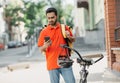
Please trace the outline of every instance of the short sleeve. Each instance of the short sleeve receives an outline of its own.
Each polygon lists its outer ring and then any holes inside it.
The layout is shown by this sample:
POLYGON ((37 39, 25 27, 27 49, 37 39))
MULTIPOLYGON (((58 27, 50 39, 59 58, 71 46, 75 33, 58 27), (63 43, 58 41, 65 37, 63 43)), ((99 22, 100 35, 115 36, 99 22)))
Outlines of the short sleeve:
POLYGON ((38 47, 42 46, 44 43, 44 31, 43 29, 40 33, 39 37, 38 38, 38 47))

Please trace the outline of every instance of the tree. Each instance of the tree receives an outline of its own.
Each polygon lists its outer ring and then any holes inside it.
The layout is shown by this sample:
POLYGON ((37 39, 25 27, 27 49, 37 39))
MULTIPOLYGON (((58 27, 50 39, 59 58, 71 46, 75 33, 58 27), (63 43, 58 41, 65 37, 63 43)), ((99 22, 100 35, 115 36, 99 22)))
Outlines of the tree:
POLYGON ((15 6, 11 4, 9 4, 5 6, 4 11, 4 18, 8 26, 8 28, 9 40, 12 40, 11 36, 12 38, 12 34, 13 36, 14 34, 12 30, 12 26, 19 26, 19 22, 24 20, 23 19, 23 18, 19 16, 19 13, 22 13, 22 8, 19 6, 15 6))
MULTIPOLYGON (((23 0, 22 7, 18 5, 19 6, 11 4, 7 4, 5 8, 4 9, 4 16, 5 20, 8 25, 8 29, 10 38, 11 41, 13 39, 11 38, 14 34, 12 30, 12 26, 19 27, 20 23, 20 22, 24 22, 25 24, 25 28, 28 28, 29 29, 28 34, 30 36, 34 33, 34 29, 43 25, 43 24, 45 17, 44 10, 43 12, 45 5, 46 7, 46 5, 45 1, 41 1, 41 0, 36 3, 31 1, 25 1, 23 0), (21 18, 20 14, 24 14, 23 15, 21 18)), ((21 38, 21 35, 20 36, 21 38)))
POLYGON ((44 23, 43 24, 45 17, 45 15, 43 9, 44 11, 44 7, 48 4, 45 3, 45 1, 39 1, 36 3, 37 2, 27 1, 28 2, 24 1, 24 7, 25 5, 24 10, 24 17, 25 27, 29 28, 29 32, 28 33, 30 37, 34 32, 34 29, 41 26, 42 27, 44 23))
POLYGON ((66 12, 65 11, 66 24, 69 25, 72 29, 74 25, 73 23, 73 19, 74 19, 72 15, 73 6, 69 4, 68 4, 65 6, 66 10, 65 8, 66 12))

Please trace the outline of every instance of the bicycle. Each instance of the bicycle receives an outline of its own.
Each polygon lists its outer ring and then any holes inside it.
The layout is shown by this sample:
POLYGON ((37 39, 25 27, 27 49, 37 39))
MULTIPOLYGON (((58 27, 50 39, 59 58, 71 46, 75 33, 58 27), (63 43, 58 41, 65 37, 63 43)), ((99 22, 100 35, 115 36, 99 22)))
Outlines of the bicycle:
POLYGON ((94 64, 99 61, 104 57, 103 54, 99 54, 89 55, 82 57, 78 51, 74 49, 69 47, 66 45, 61 45, 61 47, 69 49, 74 51, 79 57, 78 59, 77 57, 77 63, 81 64, 79 65, 83 67, 82 68, 80 72, 80 78, 79 83, 87 83, 87 77, 89 73, 87 69, 86 68, 86 67, 94 64), (99 57, 98 59, 94 61, 92 58, 96 58, 99 57))

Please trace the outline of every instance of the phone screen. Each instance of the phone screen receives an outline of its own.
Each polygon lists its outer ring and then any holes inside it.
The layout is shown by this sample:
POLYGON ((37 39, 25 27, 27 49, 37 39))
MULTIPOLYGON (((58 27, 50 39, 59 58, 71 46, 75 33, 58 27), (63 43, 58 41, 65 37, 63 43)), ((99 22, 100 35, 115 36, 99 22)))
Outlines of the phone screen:
POLYGON ((49 40, 50 38, 51 37, 47 36, 43 39, 45 39, 45 42, 49 40))

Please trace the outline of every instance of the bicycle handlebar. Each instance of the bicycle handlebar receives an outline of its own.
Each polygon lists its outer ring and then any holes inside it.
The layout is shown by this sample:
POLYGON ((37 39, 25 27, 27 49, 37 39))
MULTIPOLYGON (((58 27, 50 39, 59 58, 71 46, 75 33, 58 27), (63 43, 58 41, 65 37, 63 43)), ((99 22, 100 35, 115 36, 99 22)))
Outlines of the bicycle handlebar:
POLYGON ((61 45, 61 47, 69 49, 74 51, 79 57, 81 61, 80 62, 82 61, 83 62, 86 64, 86 62, 89 66, 90 65, 99 61, 104 57, 103 54, 99 54, 89 55, 82 57, 78 51, 74 49, 69 47, 70 46, 65 45, 61 45), (97 57, 101 57, 96 60, 94 61, 87 60, 82 58, 96 58, 97 57))
POLYGON ((91 55, 86 55, 82 57, 85 58, 83 57, 88 58, 94 58, 101 57, 94 61, 94 63, 95 63, 99 61, 103 58, 103 54, 93 54, 91 55))

